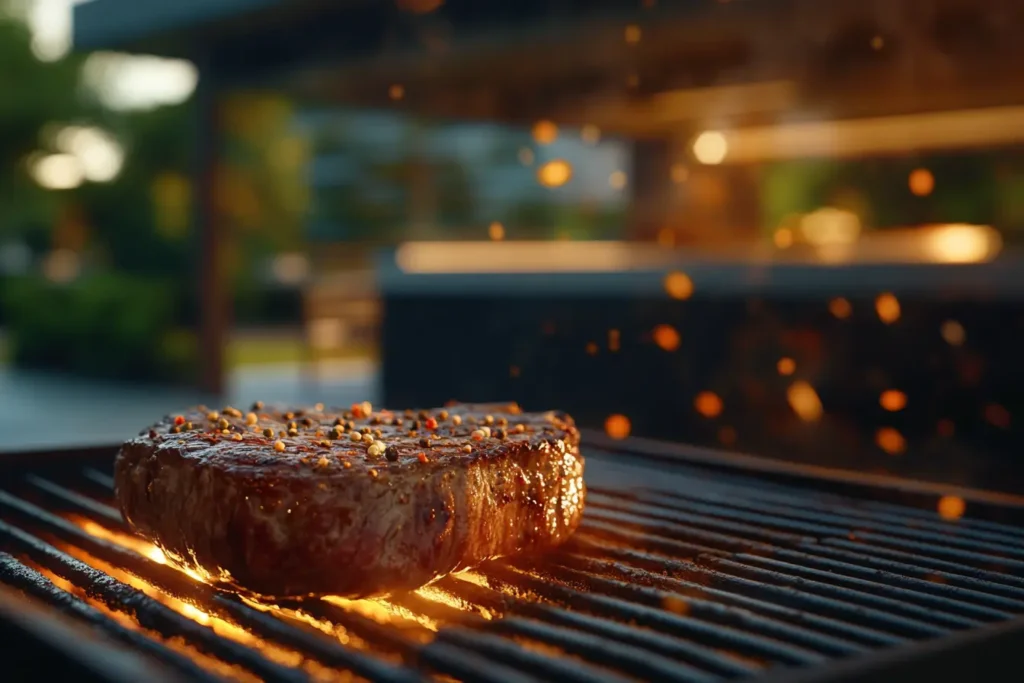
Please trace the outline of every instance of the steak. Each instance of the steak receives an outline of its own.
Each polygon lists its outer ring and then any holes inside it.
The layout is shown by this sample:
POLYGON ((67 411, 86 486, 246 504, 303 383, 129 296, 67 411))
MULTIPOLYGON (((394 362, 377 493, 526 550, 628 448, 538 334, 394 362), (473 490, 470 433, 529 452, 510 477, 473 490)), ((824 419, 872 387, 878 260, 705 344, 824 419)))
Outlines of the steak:
POLYGON ((364 597, 420 587, 448 573, 470 568, 489 559, 552 547, 564 542, 580 523, 585 496, 578 432, 570 416, 555 412, 524 413, 514 404, 454 405, 425 411, 374 411, 368 403, 353 405, 350 410, 268 407, 256 403, 247 414, 230 407, 215 412, 201 406, 164 419, 122 446, 115 463, 116 494, 124 518, 137 532, 159 546, 171 563, 227 589, 267 598, 331 595, 364 597))

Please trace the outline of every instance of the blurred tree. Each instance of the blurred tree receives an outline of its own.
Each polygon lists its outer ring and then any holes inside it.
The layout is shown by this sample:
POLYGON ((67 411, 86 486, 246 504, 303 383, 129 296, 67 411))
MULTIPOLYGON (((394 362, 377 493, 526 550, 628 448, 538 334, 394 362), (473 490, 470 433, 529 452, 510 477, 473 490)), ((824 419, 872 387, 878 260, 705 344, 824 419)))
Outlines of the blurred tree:
POLYGON ((55 62, 41 62, 32 52, 30 31, 17 13, 15 3, 0 0, 0 239, 18 237, 26 240, 37 249, 48 247, 48 232, 57 214, 60 202, 54 194, 43 190, 32 179, 29 172, 30 155, 53 143, 45 138, 44 131, 50 122, 75 122, 98 114, 97 110, 89 105, 81 95, 78 82, 82 56, 69 55, 55 62))

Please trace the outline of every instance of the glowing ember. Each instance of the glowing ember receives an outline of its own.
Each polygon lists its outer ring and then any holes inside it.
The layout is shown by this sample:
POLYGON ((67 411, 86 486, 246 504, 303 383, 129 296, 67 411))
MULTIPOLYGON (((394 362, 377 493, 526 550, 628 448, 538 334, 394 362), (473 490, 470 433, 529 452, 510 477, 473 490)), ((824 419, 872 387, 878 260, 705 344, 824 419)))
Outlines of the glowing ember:
POLYGON ((1008 410, 1004 407, 998 404, 989 404, 984 411, 984 416, 986 421, 995 426, 1004 429, 1009 429, 1011 421, 1011 416, 1008 410))
POLYGON ((820 419, 823 413, 823 406, 817 393, 813 387, 805 381, 800 380, 793 383, 787 390, 787 398, 790 406, 796 415, 803 421, 810 422, 820 419))
POLYGON ((690 612, 690 605, 683 598, 672 595, 667 595, 662 601, 662 606, 666 611, 685 616, 690 612))
POLYGON ((616 352, 620 350, 621 346, 621 337, 619 329, 610 329, 608 332, 608 349, 612 352, 616 352))
POLYGON ((681 339, 679 333, 671 326, 666 324, 662 324, 655 327, 652 333, 653 338, 656 344, 665 351, 671 352, 676 350, 680 347, 681 339))
POLYGON ((558 129, 557 125, 550 121, 546 120, 541 120, 536 123, 531 131, 534 139, 538 144, 545 145, 551 144, 557 139, 558 133, 558 129))
POLYGON ((898 390, 885 390, 880 396, 879 403, 883 409, 893 412, 900 411, 906 406, 907 400, 906 394, 898 390))
POLYGON ((937 508, 939 514, 943 519, 951 521, 958 520, 964 515, 966 508, 966 503, 962 497, 950 495, 940 497, 937 508))
POLYGON ((844 319, 849 318, 852 313, 852 307, 849 301, 842 297, 833 299, 829 303, 829 310, 833 316, 839 319, 844 319))
POLYGON ((682 300, 687 299, 692 295, 694 287, 691 279, 685 274, 681 272, 675 271, 666 275, 663 283, 666 291, 671 298, 682 300))
POLYGON ((539 167, 537 173, 538 182, 542 185, 549 188, 557 188, 563 186, 571 180, 573 174, 572 167, 568 162, 560 159, 556 159, 548 162, 539 167))
POLYGON ((892 324, 900 318, 901 313, 900 304, 894 295, 890 293, 883 293, 877 297, 875 303, 876 311, 881 321, 887 324, 892 324))
POLYGON ((944 340, 952 346, 961 346, 965 342, 966 334, 964 327, 958 321, 952 320, 948 320, 942 323, 941 330, 941 335, 944 340))
POLYGON ((594 342, 592 341, 587 343, 585 350, 588 355, 595 356, 599 353, 599 346, 594 342))
POLYGON ((906 442, 902 434, 894 428, 890 427, 883 427, 876 432, 876 444, 883 450, 891 455, 895 455, 903 453, 906 449, 906 442))
POLYGON ((605 432, 610 438, 618 440, 624 439, 629 436, 631 429, 631 425, 630 421, 626 416, 619 414, 615 414, 608 417, 605 422, 605 432))
POLYGON ((795 372, 796 366, 795 362, 792 358, 784 357, 777 362, 777 370, 780 375, 787 376, 791 375, 795 372))
POLYGON ((694 404, 695 410, 704 417, 710 418, 714 418, 718 416, 722 413, 724 406, 722 399, 715 393, 709 391, 705 391, 698 394, 695 399, 694 404))
POLYGON ((933 174, 927 169, 923 168, 919 168, 911 172, 908 179, 908 184, 911 191, 916 196, 923 197, 931 194, 934 188, 935 183, 933 174))

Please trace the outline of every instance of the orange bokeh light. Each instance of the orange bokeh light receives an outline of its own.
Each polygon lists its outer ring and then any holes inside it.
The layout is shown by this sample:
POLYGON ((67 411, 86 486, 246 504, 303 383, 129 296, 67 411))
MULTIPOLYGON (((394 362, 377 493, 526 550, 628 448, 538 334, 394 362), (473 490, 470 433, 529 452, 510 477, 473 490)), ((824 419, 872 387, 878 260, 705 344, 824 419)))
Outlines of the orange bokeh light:
POLYGON ((538 144, 545 145, 551 144, 557 139, 558 133, 558 128, 556 124, 548 120, 541 120, 536 123, 531 131, 534 139, 538 144))
POLYGON ((618 440, 627 438, 631 430, 631 425, 630 421, 626 416, 619 414, 613 414, 606 419, 605 424, 605 429, 606 433, 610 438, 618 440))
POLYGON ((496 241, 500 241, 504 239, 505 235, 505 230, 502 223, 495 221, 490 224, 488 231, 490 239, 496 241))
POLYGON ((945 520, 952 521, 959 519, 964 515, 966 508, 966 503, 962 497, 950 495, 945 495, 940 498, 938 502, 937 509, 940 516, 945 520))
POLYGON ((815 389, 808 382, 800 380, 793 383, 787 390, 787 397, 790 407, 802 421, 811 422, 820 419, 823 413, 823 405, 815 389))
POLYGON ((907 400, 906 394, 901 391, 891 389, 883 392, 880 396, 879 403, 886 410, 895 412, 901 410, 906 406, 907 400))
POLYGON ((571 180, 573 173, 572 166, 567 162, 561 159, 557 159, 548 162, 539 167, 537 171, 537 178, 541 185, 550 188, 557 188, 563 186, 571 180))
POLYGON ((621 335, 619 329, 610 329, 608 332, 608 349, 613 352, 619 351, 621 347, 621 335))
POLYGON ((927 169, 923 168, 918 168, 911 172, 908 179, 908 184, 911 191, 914 195, 922 197, 930 195, 934 189, 935 182, 933 174, 927 169))
POLYGON ((796 366, 795 362, 792 358, 784 357, 777 362, 777 370, 780 375, 787 376, 791 375, 795 372, 796 366))
POLYGON ((829 310, 836 318, 845 319, 849 317, 852 313, 852 307, 849 301, 842 297, 833 299, 829 303, 829 310))
POLYGON ((692 294, 694 289, 692 281, 687 275, 681 272, 675 271, 666 275, 663 283, 666 291, 671 298, 682 300, 689 298, 692 294))
POLYGON ((889 293, 883 293, 877 297, 875 303, 876 311, 881 321, 887 324, 893 323, 899 319, 901 314, 901 310, 899 302, 893 294, 889 293))
POLYGON ((665 324, 661 324, 654 328, 652 334, 654 340, 657 345, 664 350, 669 352, 677 350, 681 343, 681 338, 676 329, 669 325, 665 324))
POLYGON ((876 432, 876 444, 883 450, 891 455, 895 455, 903 453, 906 449, 906 441, 902 434, 894 428, 890 427, 883 427, 876 432))
POLYGON ((718 416, 722 413, 724 406, 722 399, 715 393, 709 391, 705 391, 698 394, 695 399, 694 404, 696 411, 705 417, 710 418, 714 418, 718 416))

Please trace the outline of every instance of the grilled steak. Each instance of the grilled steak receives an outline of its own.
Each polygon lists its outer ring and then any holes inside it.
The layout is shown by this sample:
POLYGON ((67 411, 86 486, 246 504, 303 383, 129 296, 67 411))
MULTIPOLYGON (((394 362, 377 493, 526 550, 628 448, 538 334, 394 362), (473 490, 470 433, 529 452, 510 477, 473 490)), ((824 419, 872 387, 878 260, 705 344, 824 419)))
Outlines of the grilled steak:
POLYGON ((523 414, 516 405, 456 405, 426 411, 374 412, 369 404, 353 405, 351 410, 266 408, 257 403, 248 414, 231 408, 211 412, 202 407, 168 417, 122 446, 115 463, 116 493, 124 517, 134 529, 160 547, 170 561, 224 587, 265 597, 295 597, 328 594, 361 597, 418 587, 444 575, 492 558, 555 546, 566 540, 579 524, 584 504, 583 460, 578 451, 579 435, 570 417, 554 412, 523 414))

